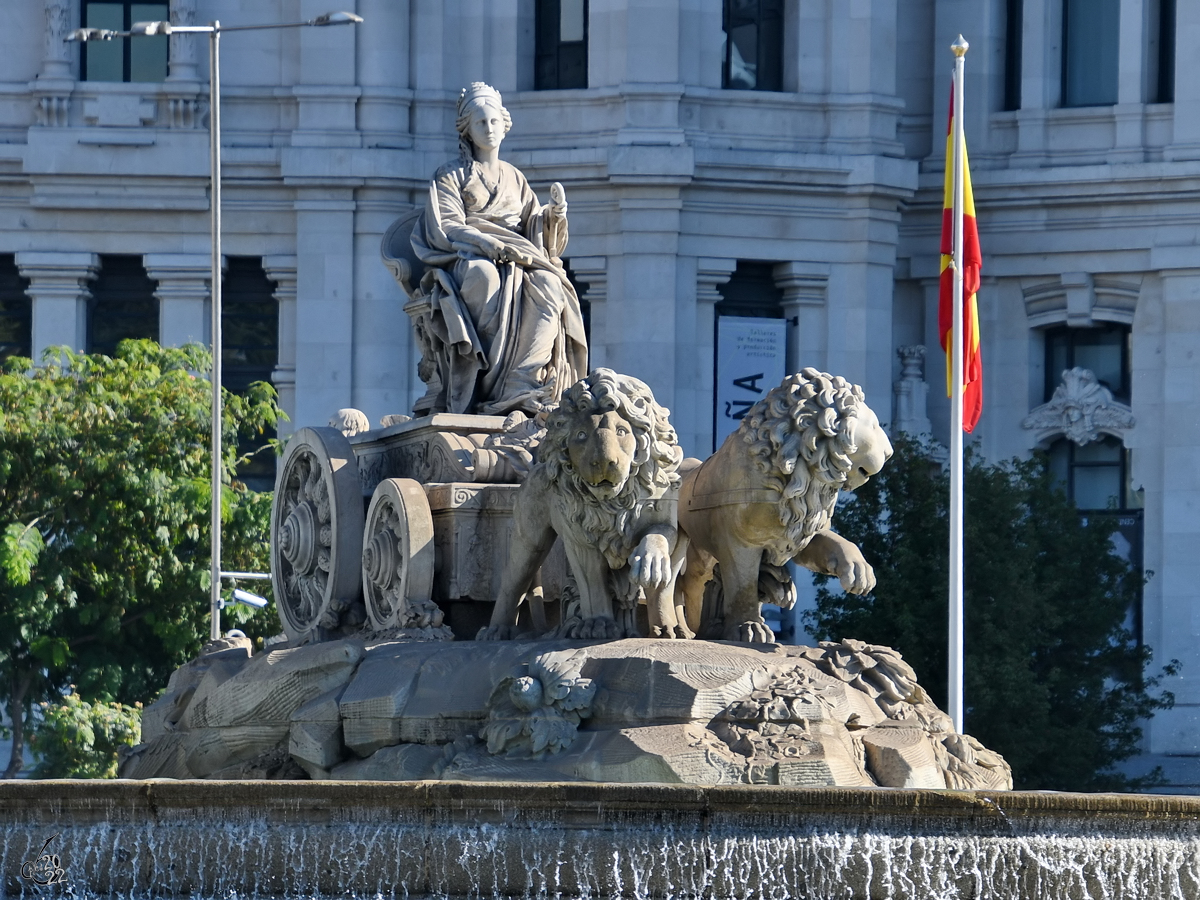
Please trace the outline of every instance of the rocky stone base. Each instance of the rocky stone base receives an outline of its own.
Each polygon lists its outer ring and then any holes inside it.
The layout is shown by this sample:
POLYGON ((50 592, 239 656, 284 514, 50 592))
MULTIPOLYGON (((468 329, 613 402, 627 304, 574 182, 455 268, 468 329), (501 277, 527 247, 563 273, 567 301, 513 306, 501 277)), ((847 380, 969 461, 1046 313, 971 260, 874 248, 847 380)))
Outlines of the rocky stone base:
POLYGON ((808 647, 635 639, 604 643, 540 642, 340 641, 250 655, 249 642, 217 642, 206 654, 175 672, 163 697, 143 712, 143 742, 122 760, 121 777, 385 780, 539 781, 1011 789, 1011 771, 1003 759, 968 736, 954 733, 950 719, 932 704, 901 657, 888 648, 851 641, 808 647))

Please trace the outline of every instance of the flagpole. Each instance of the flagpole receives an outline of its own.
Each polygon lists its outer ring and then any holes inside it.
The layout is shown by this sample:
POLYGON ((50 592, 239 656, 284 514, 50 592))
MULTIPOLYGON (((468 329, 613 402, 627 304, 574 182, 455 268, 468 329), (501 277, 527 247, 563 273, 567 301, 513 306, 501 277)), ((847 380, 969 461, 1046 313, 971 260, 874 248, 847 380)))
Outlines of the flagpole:
POLYGON ((957 732, 963 733, 963 654, 964 646, 963 509, 963 418, 964 324, 963 305, 964 283, 963 221, 964 213, 964 151, 963 119, 964 97, 964 58, 970 44, 960 35, 951 47, 955 55, 953 127, 952 145, 953 149, 953 271, 952 382, 950 442, 950 529, 949 672, 948 711, 957 732))

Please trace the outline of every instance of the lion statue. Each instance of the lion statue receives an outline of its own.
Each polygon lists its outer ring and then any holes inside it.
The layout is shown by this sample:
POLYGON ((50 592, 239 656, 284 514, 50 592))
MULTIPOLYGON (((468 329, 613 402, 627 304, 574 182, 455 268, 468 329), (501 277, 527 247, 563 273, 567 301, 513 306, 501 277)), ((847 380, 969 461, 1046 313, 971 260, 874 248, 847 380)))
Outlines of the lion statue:
POLYGON ((711 458, 686 470, 680 490, 678 525, 687 538, 686 566, 677 586, 690 628, 706 636, 716 611, 704 612, 705 588, 719 563, 719 583, 724 603, 723 639, 747 642, 773 642, 773 634, 761 616, 762 596, 787 607, 794 603, 795 589, 783 566, 790 560, 818 573, 836 576, 845 590, 861 594, 875 587, 874 573, 857 546, 829 529, 839 490, 857 488, 879 471, 892 453, 891 444, 858 386, 808 367, 771 390, 747 412, 737 431, 730 435, 711 458))
POLYGON ((570 388, 546 421, 546 434, 538 450, 539 459, 516 494, 509 558, 489 626, 481 630, 477 639, 507 639, 514 635, 519 603, 558 535, 562 540, 578 593, 580 619, 561 636, 592 640, 637 636, 633 613, 640 599, 646 602, 651 636, 693 638, 675 604, 675 582, 684 558, 687 543, 678 539, 675 517, 682 455, 666 409, 657 404, 649 387, 637 379, 601 367, 570 388), (621 612, 619 624, 613 608, 621 612))

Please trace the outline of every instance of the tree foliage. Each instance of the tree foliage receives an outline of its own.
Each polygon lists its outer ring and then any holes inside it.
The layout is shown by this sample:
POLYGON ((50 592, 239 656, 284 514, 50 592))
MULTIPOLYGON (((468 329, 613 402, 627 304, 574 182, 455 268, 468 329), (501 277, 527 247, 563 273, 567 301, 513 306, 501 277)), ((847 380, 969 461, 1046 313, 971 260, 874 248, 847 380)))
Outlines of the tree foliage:
MULTIPOLYGON (((964 474, 965 684, 965 730, 1007 757, 1019 788, 1096 791, 1139 789, 1162 780, 1157 772, 1145 779, 1127 779, 1113 767, 1138 752, 1142 721, 1174 702, 1169 692, 1156 693, 1162 676, 1146 676, 1152 650, 1137 644, 1125 624, 1128 611, 1140 600, 1140 575, 1111 551, 1112 522, 1094 516, 1086 526, 1041 459, 990 465, 969 452, 964 474)), ((868 596, 845 595, 824 578, 807 625, 818 639, 858 638, 895 647, 913 665, 933 699, 944 707, 947 692, 948 478, 921 447, 902 438, 891 461, 835 517, 838 532, 859 544, 876 571, 878 585, 868 596)), ((1175 674, 1178 663, 1172 662, 1162 674, 1175 674)))
MULTIPOLYGON (((211 385, 203 376, 212 369, 208 351, 197 345, 168 350, 148 341, 125 341, 113 359, 53 347, 36 369, 28 359, 9 358, 0 374, 0 622, 0 694, 13 721, 14 745, 7 776, 19 771, 24 720, 38 700, 58 701, 70 683, 84 699, 127 703, 151 698, 175 667, 196 653, 208 632, 211 385)), ((260 434, 280 416, 272 387, 256 383, 242 397, 225 392, 223 425, 225 488, 222 495, 224 567, 266 571, 268 498, 252 494, 232 480, 239 436, 260 434)))
POLYGON ((41 715, 31 734, 31 748, 41 758, 35 772, 39 778, 116 778, 119 749, 123 746, 135 746, 140 740, 141 703, 131 706, 101 701, 89 703, 73 692, 57 703, 42 702, 41 715))

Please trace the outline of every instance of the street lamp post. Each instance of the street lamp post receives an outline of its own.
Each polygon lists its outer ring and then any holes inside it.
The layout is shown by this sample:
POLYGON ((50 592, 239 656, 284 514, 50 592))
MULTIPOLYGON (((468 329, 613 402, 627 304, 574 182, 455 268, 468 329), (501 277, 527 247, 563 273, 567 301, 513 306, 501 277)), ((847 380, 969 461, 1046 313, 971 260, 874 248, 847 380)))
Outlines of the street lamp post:
POLYGON ((307 21, 233 26, 222 26, 217 20, 206 26, 175 25, 167 21, 135 22, 127 32, 83 27, 72 32, 64 40, 81 42, 147 36, 193 33, 209 35, 209 61, 210 65, 209 104, 211 207, 211 256, 212 439, 211 496, 210 639, 215 640, 221 637, 220 617, 221 603, 221 513, 222 401, 221 394, 222 348, 221 321, 222 309, 221 264, 220 55, 220 35, 227 32, 360 23, 364 20, 354 13, 341 11, 325 13, 307 21))

